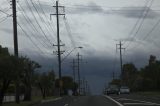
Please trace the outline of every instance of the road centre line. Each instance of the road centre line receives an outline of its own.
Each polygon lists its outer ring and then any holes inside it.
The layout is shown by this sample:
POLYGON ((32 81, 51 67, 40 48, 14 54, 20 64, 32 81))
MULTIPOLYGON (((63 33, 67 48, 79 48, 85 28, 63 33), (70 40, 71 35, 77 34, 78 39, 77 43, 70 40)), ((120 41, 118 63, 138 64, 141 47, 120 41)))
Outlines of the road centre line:
POLYGON ((108 96, 103 95, 105 96, 103 97, 105 97, 117 104, 119 106, 125 106, 123 105, 117 101, 108 96))

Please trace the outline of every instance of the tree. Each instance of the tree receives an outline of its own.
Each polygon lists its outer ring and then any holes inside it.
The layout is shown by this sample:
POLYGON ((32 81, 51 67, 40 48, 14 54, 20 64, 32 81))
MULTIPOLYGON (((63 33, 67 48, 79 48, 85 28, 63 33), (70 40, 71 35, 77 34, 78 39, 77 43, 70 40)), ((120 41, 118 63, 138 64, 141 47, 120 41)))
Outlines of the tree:
MULTIPOLYGON (((69 76, 63 76, 62 79, 63 84, 62 85, 63 94, 66 95, 68 95, 68 90, 72 90, 73 92, 74 93, 75 93, 74 90, 75 92, 78 88, 78 84, 74 82, 73 83, 73 78, 69 76)), ((59 84, 59 79, 56 79, 55 85, 58 89, 60 85, 59 84)))
POLYGON ((137 73, 138 73, 137 69, 133 63, 126 63, 128 64, 124 64, 123 67, 122 80, 122 84, 126 85, 130 87, 131 89, 135 88, 133 86, 133 84, 136 79, 137 73))
POLYGON ((143 78, 143 86, 145 86, 144 90, 159 90, 160 88, 160 76, 159 78, 160 74, 160 60, 159 62, 156 58, 156 56, 151 55, 149 59, 149 64, 147 65, 142 69, 141 70, 141 75, 143 78))
POLYGON ((6 48, 2 48, 0 45, 0 105, 2 105, 3 99, 6 92, 7 91, 10 84, 12 81, 12 84, 15 84, 16 90, 16 98, 19 98, 18 97, 17 91, 20 92, 20 86, 16 86, 23 83, 25 86, 25 99, 30 100, 31 96, 31 87, 33 71, 37 68, 39 68, 39 64, 35 62, 30 60, 29 58, 23 57, 18 57, 20 58, 10 55, 8 49, 6 48))
POLYGON ((54 71, 51 71, 47 73, 37 74, 37 82, 36 80, 37 85, 40 89, 43 97, 43 99, 45 99, 47 95, 47 92, 53 90, 55 79, 55 75, 54 71))
POLYGON ((110 85, 114 84, 113 85, 121 86, 121 80, 119 79, 113 79, 110 83, 110 85))
POLYGON ((0 45, 0 105, 2 105, 3 99, 6 92, 9 86, 9 85, 11 82, 15 77, 15 69, 14 71, 15 67, 14 62, 18 60, 13 56, 10 56, 7 48, 2 48, 0 45))
POLYGON ((73 78, 69 76, 64 76, 62 77, 63 87, 64 95, 68 95, 68 90, 72 90, 73 88, 72 89, 73 85, 73 78))
POLYGON ((30 101, 31 99, 32 84, 34 79, 33 78, 35 69, 42 67, 37 63, 33 61, 32 62, 29 58, 23 57, 21 58, 21 62, 23 65, 23 73, 21 77, 22 81, 22 83, 23 83, 25 87, 24 100, 25 101, 30 101))

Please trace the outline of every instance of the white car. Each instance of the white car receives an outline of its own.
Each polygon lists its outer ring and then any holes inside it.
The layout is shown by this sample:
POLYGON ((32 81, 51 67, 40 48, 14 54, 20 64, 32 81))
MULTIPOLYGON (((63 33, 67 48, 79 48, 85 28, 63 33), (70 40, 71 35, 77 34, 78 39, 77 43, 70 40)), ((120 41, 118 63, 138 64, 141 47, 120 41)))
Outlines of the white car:
POLYGON ((118 93, 123 94, 129 94, 130 93, 130 89, 126 86, 121 86, 119 91, 121 91, 118 93))

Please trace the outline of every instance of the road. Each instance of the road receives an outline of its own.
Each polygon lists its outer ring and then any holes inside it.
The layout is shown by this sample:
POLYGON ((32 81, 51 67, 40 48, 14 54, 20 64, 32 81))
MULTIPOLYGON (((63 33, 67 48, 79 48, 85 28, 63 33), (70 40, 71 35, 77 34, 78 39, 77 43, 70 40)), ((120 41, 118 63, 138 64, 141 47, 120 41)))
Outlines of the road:
POLYGON ((43 103, 35 106, 118 106, 117 104, 107 98, 103 96, 82 96, 80 97, 73 97, 75 98, 71 97, 67 97, 63 98, 60 100, 55 101, 51 102, 43 103))
POLYGON ((65 97, 59 100, 45 103, 43 103, 35 106, 160 106, 160 98, 151 98, 138 95, 131 94, 129 95, 118 95, 102 96, 89 96, 73 97, 65 97))
POLYGON ((121 94, 123 95, 110 95, 110 98, 117 102, 121 104, 121 106, 160 106, 160 98, 158 98, 151 96, 145 96, 134 94, 128 94, 130 95, 126 94, 121 94))
POLYGON ((103 96, 84 96, 86 97, 81 97, 70 104, 69 106, 117 106, 116 103, 115 103, 112 101, 103 96))

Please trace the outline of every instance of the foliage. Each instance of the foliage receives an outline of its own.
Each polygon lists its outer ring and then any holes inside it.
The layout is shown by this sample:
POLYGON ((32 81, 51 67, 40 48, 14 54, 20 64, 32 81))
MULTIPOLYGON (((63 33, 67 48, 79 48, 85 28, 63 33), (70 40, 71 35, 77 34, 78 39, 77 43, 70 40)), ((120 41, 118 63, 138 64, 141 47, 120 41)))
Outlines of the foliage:
POLYGON ((110 85, 114 84, 112 85, 116 85, 120 86, 121 84, 121 80, 119 79, 113 79, 110 83, 110 85))
MULTIPOLYGON (((78 84, 75 82, 74 82, 72 77, 68 76, 63 76, 62 79, 63 85, 62 83, 63 87, 62 85, 63 94, 66 95, 68 95, 68 90, 72 90, 74 94, 76 92, 78 88, 78 84)), ((59 87, 60 81, 59 79, 56 79, 55 83, 55 87, 59 88, 60 86, 59 87)))
POLYGON ((36 84, 38 87, 39 88, 40 88, 43 98, 45 99, 47 95, 51 94, 54 89, 55 81, 55 75, 54 71, 51 71, 47 73, 44 73, 40 74, 40 72, 38 75, 38 72, 35 78, 36 78, 36 84))
MULTIPOLYGON (((141 70, 137 70, 137 69, 133 63, 128 63, 123 65, 123 71, 122 76, 121 85, 124 85, 129 86, 132 91, 159 91, 160 89, 160 61, 156 59, 156 56, 151 55, 149 59, 148 63, 145 67, 140 69, 141 70)), ((116 83, 118 84, 116 80, 115 79, 110 83, 116 83)))
MULTIPOLYGON (((33 78, 33 73, 35 69, 40 67, 40 65, 39 64, 35 62, 30 60, 29 58, 25 57, 16 57, 12 55, 10 55, 8 49, 0 46, 0 105, 1 105, 5 94, 8 90, 8 92, 13 92, 13 91, 16 87, 16 91, 17 89, 17 83, 21 85, 24 85, 25 88, 24 89, 25 94, 30 94, 28 97, 30 100, 31 96, 31 87, 33 78), (12 83, 12 86, 9 85, 12 83), (26 90, 29 88, 29 91, 26 90), (10 87, 10 89, 7 88, 10 87)), ((19 86, 18 88, 24 88, 23 87, 23 86, 19 86)), ((18 89, 20 90, 22 89, 18 89)), ((26 95, 25 96, 26 98, 26 95)))

